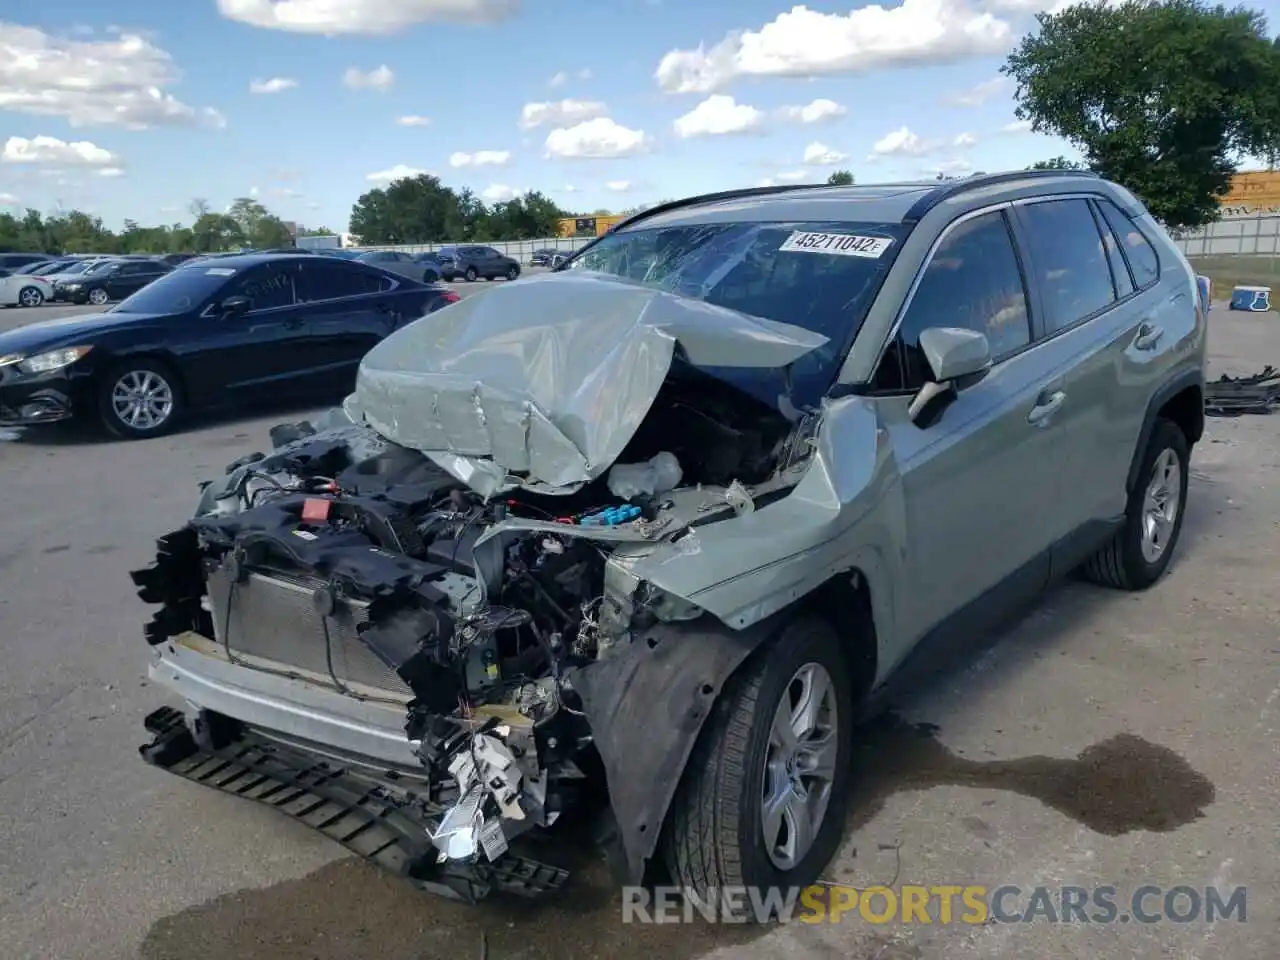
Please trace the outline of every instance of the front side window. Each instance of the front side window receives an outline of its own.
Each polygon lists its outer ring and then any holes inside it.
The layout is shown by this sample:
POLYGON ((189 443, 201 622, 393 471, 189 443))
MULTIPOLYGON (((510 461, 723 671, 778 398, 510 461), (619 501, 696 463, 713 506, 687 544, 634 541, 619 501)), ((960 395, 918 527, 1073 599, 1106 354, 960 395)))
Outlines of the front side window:
POLYGON ((267 264, 249 270, 229 284, 225 296, 244 296, 250 300, 250 310, 256 311, 291 306, 294 302, 294 295, 292 269, 286 264, 267 264))
POLYGON ((1040 291, 1044 307, 1046 332, 1050 333, 1070 326, 1107 307, 1116 300, 1111 271, 1098 227, 1086 199, 1062 199, 1028 204, 1020 210, 1026 229, 1033 278, 1040 291))
POLYGON ((881 361, 872 386, 882 391, 915 391, 935 377, 918 342, 921 332, 932 327, 961 327, 986 334, 993 360, 997 362, 1027 345, 1031 339, 1028 302, 1020 266, 1004 212, 994 211, 960 222, 945 235, 925 267, 900 324, 881 361))

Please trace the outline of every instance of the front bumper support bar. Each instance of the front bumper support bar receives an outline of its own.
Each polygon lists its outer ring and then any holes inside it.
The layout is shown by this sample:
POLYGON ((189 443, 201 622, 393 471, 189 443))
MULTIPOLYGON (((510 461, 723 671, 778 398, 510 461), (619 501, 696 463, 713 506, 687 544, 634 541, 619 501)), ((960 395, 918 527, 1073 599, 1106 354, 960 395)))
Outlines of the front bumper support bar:
POLYGON ((197 744, 180 710, 164 706, 146 717, 144 724, 155 739, 139 748, 142 758, 151 764, 199 784, 264 803, 333 839, 357 855, 426 891, 449 899, 474 904, 494 892, 533 898, 559 889, 568 877, 568 871, 508 852, 495 863, 436 862, 438 853, 426 834, 425 825, 379 787, 352 774, 339 764, 308 758, 246 732, 225 747, 207 747, 197 744))

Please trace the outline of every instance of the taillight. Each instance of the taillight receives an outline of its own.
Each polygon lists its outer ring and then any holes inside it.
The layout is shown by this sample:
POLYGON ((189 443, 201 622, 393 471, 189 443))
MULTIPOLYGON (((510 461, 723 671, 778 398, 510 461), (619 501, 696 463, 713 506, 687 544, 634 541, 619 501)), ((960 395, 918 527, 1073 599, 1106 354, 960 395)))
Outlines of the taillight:
POLYGON ((456 292, 450 290, 443 292, 442 299, 444 303, 449 304, 455 303, 460 301, 460 295, 456 292))

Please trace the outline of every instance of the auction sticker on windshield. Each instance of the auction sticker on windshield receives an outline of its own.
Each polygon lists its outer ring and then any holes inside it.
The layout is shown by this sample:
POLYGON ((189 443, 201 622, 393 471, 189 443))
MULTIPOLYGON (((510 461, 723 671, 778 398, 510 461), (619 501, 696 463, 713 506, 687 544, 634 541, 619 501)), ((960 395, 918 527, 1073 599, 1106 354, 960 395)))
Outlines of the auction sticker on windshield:
POLYGON ((889 238, 839 234, 796 231, 792 233, 779 248, 779 252, 795 252, 820 253, 868 258, 879 258, 889 247, 893 241, 889 238))
POLYGON ((225 277, 234 275, 237 271, 233 268, 226 268, 216 267, 214 268, 210 268, 206 271, 207 275, 214 276, 221 276, 225 277))

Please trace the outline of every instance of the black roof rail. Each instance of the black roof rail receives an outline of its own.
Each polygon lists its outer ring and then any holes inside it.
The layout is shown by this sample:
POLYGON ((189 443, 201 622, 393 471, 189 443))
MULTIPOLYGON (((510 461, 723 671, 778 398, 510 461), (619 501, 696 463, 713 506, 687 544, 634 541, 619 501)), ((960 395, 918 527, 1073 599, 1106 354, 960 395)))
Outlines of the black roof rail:
POLYGON ((905 223, 916 223, 932 209, 943 201, 973 188, 1026 179, 1046 179, 1070 177, 1101 179, 1096 172, 1085 170, 1023 170, 979 175, 945 182, 915 202, 902 218, 905 223))
POLYGON ((573 252, 557 270, 562 270, 573 260, 591 248, 608 234, 656 215, 674 210, 705 203, 779 194, 811 189, 837 189, 844 185, 836 185, 825 183, 817 184, 794 184, 744 188, 698 195, 670 201, 640 211, 614 225, 607 233, 597 237, 581 248, 573 252))

